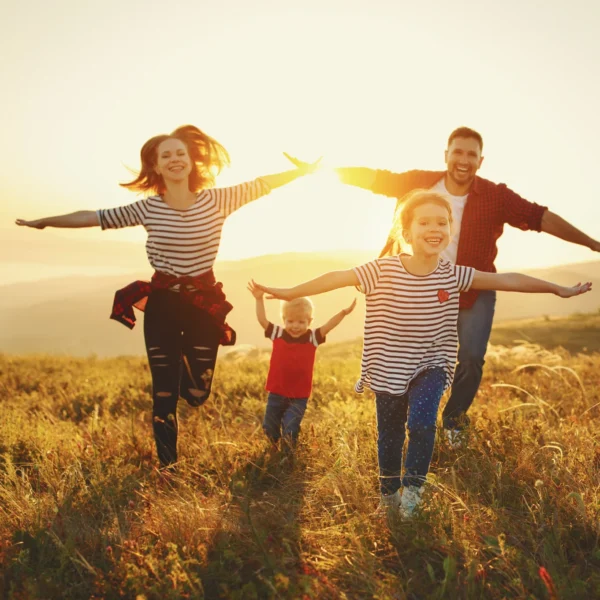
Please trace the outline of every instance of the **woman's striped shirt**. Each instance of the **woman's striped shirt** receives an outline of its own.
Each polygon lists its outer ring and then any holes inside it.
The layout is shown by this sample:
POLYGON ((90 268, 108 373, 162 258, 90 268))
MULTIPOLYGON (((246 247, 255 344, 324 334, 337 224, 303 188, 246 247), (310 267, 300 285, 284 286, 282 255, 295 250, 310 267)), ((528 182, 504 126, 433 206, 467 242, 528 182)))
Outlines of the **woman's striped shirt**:
POLYGON ((195 203, 187 209, 179 210, 169 207, 160 196, 152 196, 122 207, 98 210, 97 212, 102 229, 114 229, 139 225, 143 225, 148 234, 146 249, 149 262, 154 269, 175 276, 198 276, 210 270, 213 266, 219 248, 222 230, 226 217, 244 205, 270 192, 270 187, 263 179, 259 178, 233 187, 204 189, 199 192, 195 203))
POLYGON ((467 291, 472 284, 474 268, 458 266, 441 259, 433 272, 424 276, 413 275, 405 269, 399 255, 371 261, 354 269, 360 283, 360 290, 366 294, 366 311, 361 376, 354 389, 361 394, 366 386, 375 392, 399 395, 406 392, 412 379, 425 369, 436 366, 444 368, 446 375, 446 388, 451 385, 456 363, 458 343, 457 325, 460 292, 467 291))

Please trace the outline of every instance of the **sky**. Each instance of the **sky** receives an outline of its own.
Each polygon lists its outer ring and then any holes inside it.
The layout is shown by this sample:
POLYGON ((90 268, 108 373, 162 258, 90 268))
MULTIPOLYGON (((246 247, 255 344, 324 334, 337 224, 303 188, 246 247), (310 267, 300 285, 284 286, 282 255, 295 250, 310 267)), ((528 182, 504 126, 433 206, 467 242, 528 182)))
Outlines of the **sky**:
MULTIPOLYGON (((114 0, 92 3, 69 0, 24 0, 3 5, 1 52, 0 143, 0 233, 14 230, 13 220, 128 204, 137 197, 119 186, 139 164, 139 149, 148 138, 192 122, 228 148, 233 164, 218 179, 217 186, 229 185, 289 168, 282 150, 310 160, 322 155, 325 166, 365 166, 401 171, 413 168, 442 170, 447 136, 457 126, 467 125, 483 133, 485 159, 479 175, 505 184, 527 199, 545 205, 595 238, 600 240, 600 196, 596 183, 600 155, 600 77, 600 3, 594 1, 472 0, 410 2, 386 0, 306 0, 201 1, 114 0)), ((389 229, 395 201, 341 184, 325 168, 321 174, 298 181, 238 211, 225 225, 219 258, 228 260, 288 251, 379 250, 389 229)), ((599 255, 542 234, 506 229, 496 264, 501 271, 593 260, 599 255)), ((137 228, 113 232, 52 230, 73 242, 73 253, 80 238, 144 242, 145 232, 137 228)), ((20 231, 13 247, 18 254, 20 245, 46 231, 20 231)), ((3 256, 0 265, 14 269, 10 256, 3 256)), ((18 267, 26 275, 27 264, 18 267)))

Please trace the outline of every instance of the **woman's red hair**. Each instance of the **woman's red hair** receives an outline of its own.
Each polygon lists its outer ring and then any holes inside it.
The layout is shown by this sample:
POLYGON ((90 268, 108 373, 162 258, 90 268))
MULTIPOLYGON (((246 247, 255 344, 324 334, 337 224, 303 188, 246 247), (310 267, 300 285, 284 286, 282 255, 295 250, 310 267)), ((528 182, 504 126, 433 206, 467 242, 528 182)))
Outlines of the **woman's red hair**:
POLYGON ((170 138, 178 139, 185 144, 192 162, 192 170, 189 176, 189 190, 195 192, 205 188, 215 186, 215 172, 219 173, 223 167, 230 165, 230 158, 228 153, 222 145, 193 125, 184 125, 176 129, 170 134, 162 134, 149 139, 143 146, 140 153, 141 163, 141 168, 138 175, 133 181, 119 184, 131 191, 164 193, 165 189, 163 178, 155 172, 159 144, 170 138))

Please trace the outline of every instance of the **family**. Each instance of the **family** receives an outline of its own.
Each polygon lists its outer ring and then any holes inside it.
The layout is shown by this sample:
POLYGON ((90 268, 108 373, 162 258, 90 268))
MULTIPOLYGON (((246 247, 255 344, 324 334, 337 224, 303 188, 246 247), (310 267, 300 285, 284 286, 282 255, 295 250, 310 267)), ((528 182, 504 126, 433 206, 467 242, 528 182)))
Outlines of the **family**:
MULTIPOLYGON (((468 412, 480 385, 493 319, 497 290, 555 294, 566 299, 592 290, 589 282, 567 287, 517 273, 495 273, 496 244, 506 224, 525 230, 544 232, 599 253, 600 244, 544 206, 523 199, 504 184, 497 184, 476 175, 483 162, 483 137, 471 128, 461 127, 450 133, 445 152, 446 171, 392 172, 361 167, 335 168, 341 182, 397 199, 393 225, 379 258, 353 268, 329 273, 290 288, 276 288, 252 281, 247 286, 255 299, 257 319, 273 346, 266 388, 268 392, 263 428, 270 442, 295 447, 310 394, 316 349, 355 306, 355 301, 318 327, 313 327, 313 307, 309 296, 352 285, 365 294, 366 308, 362 362, 355 392, 369 388, 375 395, 378 437, 377 442, 382 508, 409 518, 420 505, 434 447, 437 415, 441 397, 448 388, 451 394, 441 416, 445 434, 451 447, 460 447, 469 424, 468 412), (264 295, 282 300, 280 325, 266 320, 264 295), (409 435, 402 476, 404 436, 409 435)), ((111 318, 133 328, 135 321, 134 307, 144 311, 145 342, 153 386, 153 427, 160 467, 171 470, 177 461, 177 404, 180 396, 193 406, 202 405, 209 397, 219 345, 235 344, 235 333, 225 320, 232 308, 213 272, 225 219, 242 206, 315 171, 320 165, 289 157, 295 168, 231 187, 215 188, 215 175, 230 162, 226 148, 197 128, 188 124, 148 140, 141 149, 141 167, 137 178, 121 186, 150 195, 126 206, 16 222, 19 226, 76 228, 100 226, 103 230, 141 225, 147 230, 146 252, 154 273, 150 281, 137 281, 116 292, 111 318)))

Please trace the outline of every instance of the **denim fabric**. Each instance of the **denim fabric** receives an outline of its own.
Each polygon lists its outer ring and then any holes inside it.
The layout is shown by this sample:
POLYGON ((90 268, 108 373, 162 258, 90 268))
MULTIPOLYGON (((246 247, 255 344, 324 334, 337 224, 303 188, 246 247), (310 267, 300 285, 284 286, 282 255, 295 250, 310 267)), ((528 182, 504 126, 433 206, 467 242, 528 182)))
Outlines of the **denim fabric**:
POLYGON ((157 290, 150 293, 145 310, 144 323, 145 342, 152 379, 153 397, 153 426, 158 456, 162 467, 177 462, 177 443, 178 425, 176 412, 179 396, 187 400, 190 405, 197 406, 203 404, 209 397, 221 333, 220 329, 208 313, 182 300, 179 293, 167 290, 157 290), (197 390, 195 396, 190 390, 197 390))
POLYGON ((269 392, 263 424, 263 429, 268 438, 274 443, 277 443, 282 436, 292 447, 296 444, 301 428, 301 423, 307 407, 308 398, 289 398, 269 392))
POLYGON ((378 437, 377 441, 381 494, 386 495, 395 493, 401 486, 420 486, 424 483, 430 464, 435 441, 436 421, 439 404, 445 386, 446 374, 443 368, 436 367, 425 370, 411 382, 407 391, 403 395, 376 394, 376 406, 378 437), (408 426, 408 444, 405 463, 405 476, 401 479, 402 455, 406 434, 406 426, 408 426))
POLYGON ((469 419, 466 413, 470 407, 477 393, 482 377, 484 360, 491 331, 496 301, 496 291, 481 291, 472 307, 459 310, 458 329, 459 342, 458 361, 450 397, 443 411, 443 426, 447 429, 461 429, 469 424, 469 419))

